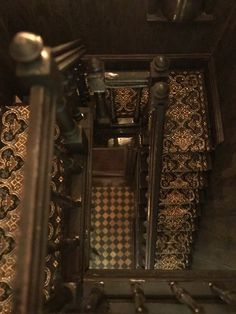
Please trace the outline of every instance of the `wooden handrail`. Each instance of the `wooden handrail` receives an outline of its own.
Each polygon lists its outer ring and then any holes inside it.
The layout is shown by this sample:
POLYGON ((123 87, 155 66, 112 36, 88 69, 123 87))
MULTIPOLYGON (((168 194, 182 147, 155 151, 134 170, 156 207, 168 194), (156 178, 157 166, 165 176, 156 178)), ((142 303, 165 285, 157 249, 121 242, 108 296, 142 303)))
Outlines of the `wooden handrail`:
MULTIPOLYGON (((44 269, 47 244, 50 194, 51 190, 50 186, 51 176, 52 159, 54 143, 54 134, 56 111, 58 120, 68 148, 75 148, 76 152, 81 152, 86 146, 86 138, 83 133, 83 129, 76 124, 62 100, 63 96, 63 85, 59 71, 62 70, 57 65, 53 56, 53 50, 56 54, 72 47, 69 45, 52 50, 44 46, 42 38, 33 34, 23 32, 16 34, 11 44, 11 52, 13 59, 17 62, 16 75, 30 90, 29 108, 30 112, 27 151, 25 166, 23 209, 21 218, 20 233, 17 261, 15 288, 15 306, 14 313, 22 314, 35 313, 33 314, 42 313, 44 273, 44 269)), ((67 67, 73 65, 82 54, 78 51, 71 54, 67 53, 67 57, 63 59, 67 67)), ((78 206, 79 204, 54 194, 54 197, 70 206, 78 206)))
POLYGON ((149 180, 148 183, 149 187, 148 192, 148 202, 147 225, 146 255, 145 268, 150 269, 154 268, 156 240, 157 238, 157 223, 156 225, 159 202, 160 185, 162 164, 163 141, 164 131, 165 114, 167 107, 169 91, 168 78, 168 70, 169 62, 164 57, 160 56, 154 59, 151 64, 151 69, 150 73, 152 86, 150 90, 149 117, 149 161, 148 176, 149 180))

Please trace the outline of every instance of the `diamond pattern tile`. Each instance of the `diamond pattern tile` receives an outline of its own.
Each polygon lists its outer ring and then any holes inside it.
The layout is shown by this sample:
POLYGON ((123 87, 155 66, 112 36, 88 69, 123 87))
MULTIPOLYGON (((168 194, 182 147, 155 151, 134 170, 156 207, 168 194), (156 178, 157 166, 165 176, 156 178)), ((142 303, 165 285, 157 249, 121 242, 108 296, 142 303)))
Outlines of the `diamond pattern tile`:
POLYGON ((132 242, 132 233, 134 202, 134 196, 130 187, 124 186, 117 187, 111 186, 107 186, 105 187, 94 187, 92 191, 93 197, 94 211, 92 212, 91 223, 92 231, 90 237, 91 251, 90 268, 97 269, 130 269, 132 266, 133 247, 132 242))

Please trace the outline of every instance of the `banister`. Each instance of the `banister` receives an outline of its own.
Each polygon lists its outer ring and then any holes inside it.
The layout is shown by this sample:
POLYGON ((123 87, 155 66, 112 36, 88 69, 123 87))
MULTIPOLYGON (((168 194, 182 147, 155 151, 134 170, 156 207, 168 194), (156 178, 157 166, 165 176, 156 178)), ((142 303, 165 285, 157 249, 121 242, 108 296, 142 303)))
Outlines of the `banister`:
POLYGON ((64 44, 62 44, 52 48, 51 50, 54 57, 56 57, 61 54, 79 45, 80 43, 81 45, 81 39, 77 39, 75 40, 74 40, 64 44))
MULTIPOLYGON (((69 150, 76 147, 75 151, 78 153, 86 147, 86 138, 82 128, 75 122, 72 116, 63 102, 63 84, 60 70, 64 70, 75 63, 81 55, 81 49, 77 48, 71 52, 66 54, 58 66, 53 54, 53 49, 44 46, 42 38, 33 34, 23 32, 15 35, 10 47, 10 51, 13 58, 17 63, 16 70, 16 74, 22 82, 30 91, 29 105, 30 113, 26 161, 25 165, 24 196, 22 204, 22 215, 20 225, 20 238, 18 248, 15 287, 15 298, 14 313, 25 314, 32 313, 36 314, 42 312, 43 302, 43 291, 45 259, 48 241, 47 242, 48 229, 49 207, 51 192, 50 184, 52 161, 54 142, 54 133, 56 113, 64 138, 69 150)), ((62 46, 58 48, 54 49, 54 54, 58 56, 59 52, 64 52, 79 42, 62 46)), ((54 194, 52 195, 58 200, 77 207, 79 204, 54 194)))
POLYGON ((71 67, 76 64, 77 61, 84 55, 86 51, 85 46, 83 46, 83 45, 79 47, 74 49, 73 50, 66 53, 59 57, 56 57, 55 60, 57 64, 59 71, 64 72, 62 71, 66 71, 69 67, 71 67))
POLYGON ((22 213, 20 227, 20 238, 18 250, 15 290, 15 313, 23 314, 30 313, 39 313, 42 306, 43 273, 46 251, 48 222, 50 191, 50 179, 51 165, 53 146, 53 136, 55 116, 55 99, 47 88, 43 86, 34 86, 31 88, 30 105, 30 114, 29 131, 27 147, 27 157, 25 165, 24 194, 22 205, 22 213))
POLYGON ((150 96, 149 109, 149 154, 148 183, 149 186, 148 191, 148 201, 147 224, 146 256, 145 267, 147 269, 154 269, 155 250, 157 234, 156 225, 159 201, 160 184, 163 146, 164 125, 166 108, 167 108, 169 90, 168 81, 168 72, 169 62, 163 56, 157 56, 151 64, 150 76, 151 80, 150 96))

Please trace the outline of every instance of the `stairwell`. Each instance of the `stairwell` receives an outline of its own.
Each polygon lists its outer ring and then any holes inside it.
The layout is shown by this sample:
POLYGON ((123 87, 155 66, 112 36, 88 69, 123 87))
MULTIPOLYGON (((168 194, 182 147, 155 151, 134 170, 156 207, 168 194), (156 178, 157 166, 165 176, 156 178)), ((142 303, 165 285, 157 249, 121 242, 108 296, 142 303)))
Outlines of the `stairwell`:
MULTIPOLYGON (((156 225, 157 239, 155 250, 154 269, 173 270, 191 268, 191 258, 194 248, 194 243, 200 223, 200 218, 204 196, 204 190, 207 186, 208 172, 211 168, 211 153, 212 149, 207 99, 203 71, 181 70, 171 71, 169 76, 170 84, 170 92, 169 103, 165 118, 160 193, 156 225)), ((148 195, 150 188, 148 169, 150 142, 142 142, 138 150, 136 164, 136 180, 135 196, 138 208, 135 227, 136 246, 135 251, 137 268, 144 268, 145 262, 148 220, 147 214, 148 200, 148 195)), ((110 90, 108 101, 113 99, 114 110, 118 118, 134 118, 136 107, 140 105, 141 115, 148 102, 149 96, 147 88, 138 89, 125 87, 110 90)))
MULTIPOLYGON (((194 240, 197 235, 204 196, 204 190, 207 186, 207 173, 211 168, 211 160, 210 156, 212 148, 210 134, 210 128, 208 117, 207 99, 204 89, 204 77, 202 71, 171 71, 170 76, 170 103, 166 115, 164 139, 164 149, 162 159, 162 171, 158 218, 156 223, 157 237, 155 252, 155 269, 175 270, 180 269, 186 269, 191 267, 191 258, 194 247, 194 240)), ((136 233, 140 231, 139 235, 141 244, 145 249, 147 219, 146 214, 148 186, 148 157, 149 149, 147 145, 139 147, 136 166, 136 190, 134 194, 139 205, 139 226, 134 226, 136 233)), ((127 233, 122 239, 129 238, 114 259, 112 267, 107 267, 107 262, 105 254, 102 264, 98 262, 100 257, 93 251, 93 259, 97 261, 96 267, 92 264, 90 268, 103 269, 128 269, 142 266, 143 261, 134 266, 132 254, 136 254, 130 235, 131 225, 130 219, 127 233), (124 254, 128 254, 126 261, 119 267, 119 257, 122 261, 124 254), (125 245, 129 245, 129 249, 124 249, 125 245)), ((61 262, 57 253, 47 257, 45 272, 47 276, 44 288, 45 295, 48 299, 54 286, 54 278, 52 274, 57 273, 61 262)), ((49 240, 57 241, 61 223, 61 209, 54 208, 52 202, 51 207, 49 226, 49 240)), ((53 191, 58 188, 61 193, 64 182, 62 165, 55 164, 53 170, 53 177, 56 181, 53 191)), ((11 124, 23 120, 27 127, 28 119, 24 118, 24 113, 17 109, 17 119, 6 121, 7 128, 11 129, 11 124)), ((142 101, 142 109, 147 105, 148 99, 147 90, 143 89, 141 97, 142 101)), ((115 192, 123 194, 133 192, 124 184, 115 192)), ((16 114, 16 109, 8 107, 8 116, 16 114)), ((114 186, 107 186, 106 193, 114 193, 114 186)), ((18 215, 18 207, 10 210, 12 214, 18 215)), ((17 125, 13 125, 12 130, 17 134, 17 125)), ((117 236, 113 235, 117 241, 116 247, 123 241, 117 240, 117 236)), ((94 196, 98 191, 99 186, 94 187, 94 196)), ((3 219, 1 227, 6 229, 3 219)), ((129 218, 133 219, 133 213, 129 214, 129 218)), ((13 174, 19 170, 13 168, 13 174)), ((7 115, 3 111, 2 118, 7 115)), ((14 225, 15 221, 11 221, 10 225, 14 225)), ((8 307, 8 300, 4 303, 8 307)), ((96 216, 93 221, 96 225, 96 216)), ((4 252, 6 256, 11 253, 4 252)), ((129 110, 133 114, 135 110, 129 110)), ((98 214, 95 209, 94 215, 98 214)), ((95 227, 92 232, 96 233, 95 227)), ((132 101, 128 107, 132 106, 132 101)), ((24 153, 21 158, 25 158, 24 153)), ((99 187, 104 189, 104 185, 99 187)), ((125 216, 120 219, 125 220, 125 216)), ((14 242, 16 237, 14 233, 14 242)), ((2 139, 3 146, 5 145, 2 139)))

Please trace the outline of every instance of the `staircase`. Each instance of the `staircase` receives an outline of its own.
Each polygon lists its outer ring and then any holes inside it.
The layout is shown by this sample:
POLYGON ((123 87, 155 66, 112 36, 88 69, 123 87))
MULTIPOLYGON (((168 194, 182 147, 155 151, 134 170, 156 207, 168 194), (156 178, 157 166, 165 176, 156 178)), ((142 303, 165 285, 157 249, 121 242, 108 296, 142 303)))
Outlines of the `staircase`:
MULTIPOLYGON (((170 270, 179 269, 186 269, 190 267, 193 248, 199 225, 199 219, 204 199, 204 189, 207 185, 207 173, 211 166, 210 153, 212 149, 208 116, 208 110, 203 71, 179 70, 170 72, 169 78, 170 84, 170 92, 169 103, 165 117, 162 164, 159 201, 156 225, 153 231, 157 233, 156 239, 154 268, 170 270)), ((138 150, 136 170, 136 196, 138 207, 135 226, 136 240, 136 267, 144 269, 147 241, 148 211, 148 196, 151 186, 148 169, 150 141, 143 141, 138 150)), ((135 118, 135 112, 139 112, 139 120, 148 105, 149 97, 149 90, 142 86, 138 89, 138 87, 117 87, 110 89, 107 100, 111 106, 116 122, 123 118, 139 123, 141 122, 135 118)))
POLYGON ((207 110, 207 101, 204 91, 204 80, 203 73, 199 71, 177 71, 170 73, 170 100, 166 115, 164 134, 162 165, 158 218, 157 223, 157 240, 156 244, 155 269, 185 269, 190 266, 194 240, 199 224, 199 217, 202 205, 204 193, 204 189, 207 184, 207 172, 210 168, 210 154, 211 148, 207 110))
POLYGON ((133 313, 185 313, 184 306, 195 313, 228 313, 228 309, 224 304, 235 306, 235 271, 184 271, 189 267, 207 180, 207 172, 211 167, 210 158, 211 146, 206 98, 204 92, 204 79, 202 71, 173 71, 169 74, 163 57, 154 58, 149 72, 132 72, 138 85, 126 85, 129 92, 105 81, 102 67, 89 72, 94 88, 93 94, 101 93, 98 102, 104 109, 94 124, 93 111, 86 107, 88 93, 84 70, 80 60, 85 51, 79 39, 53 48, 45 47, 40 37, 30 33, 19 33, 13 40, 12 56, 17 63, 18 75, 30 89, 29 104, 17 103, 1 110, 1 155, 0 161, 3 165, 1 176, 2 193, 0 231, 3 244, 0 260, 2 278, 0 284, 0 312, 11 313, 133 313), (94 146, 93 125, 104 135, 100 140, 99 151, 103 142, 120 146, 130 144, 124 158, 115 150, 108 173, 104 174, 104 150, 101 164, 97 158, 99 168, 92 168, 92 155, 94 146), (22 196, 22 169, 25 159, 25 139, 28 138, 27 155, 24 176, 24 197, 21 212, 18 207, 22 196), (151 136, 144 141, 146 113, 150 114, 151 136), (110 88, 111 102, 111 117, 107 116, 105 91, 110 88), (34 60, 25 54, 32 45, 38 51, 34 60), (166 111, 168 88, 166 81, 169 76, 171 85, 170 102, 166 111), (55 115, 60 131, 53 135, 55 115), (94 208, 91 222, 91 193, 94 197, 94 208), (18 244, 18 264, 16 269, 15 245, 18 244), (165 114, 164 141, 161 136, 165 114), (150 108, 147 109, 149 94, 151 84, 150 108), (100 240, 102 234, 103 247, 96 247, 100 240), (159 195, 155 198, 150 209, 150 197, 159 195), (12 280, 16 277, 13 297, 12 280), (108 267, 107 258, 109 254, 112 258, 108 267), (64 91, 57 96, 58 87, 64 91), (67 80, 73 71, 75 77, 67 80), (18 231, 20 215, 22 223, 18 231), (79 108, 78 103, 83 104, 83 108, 79 108), (14 297, 14 309, 11 302, 14 297))

